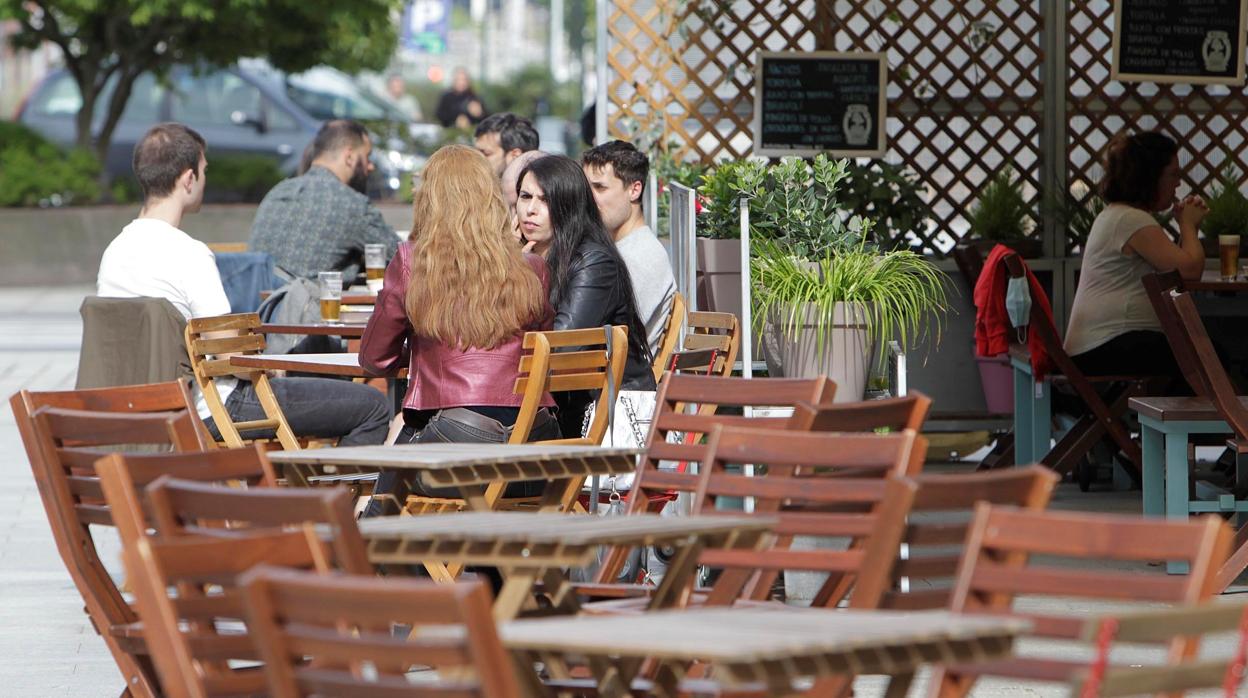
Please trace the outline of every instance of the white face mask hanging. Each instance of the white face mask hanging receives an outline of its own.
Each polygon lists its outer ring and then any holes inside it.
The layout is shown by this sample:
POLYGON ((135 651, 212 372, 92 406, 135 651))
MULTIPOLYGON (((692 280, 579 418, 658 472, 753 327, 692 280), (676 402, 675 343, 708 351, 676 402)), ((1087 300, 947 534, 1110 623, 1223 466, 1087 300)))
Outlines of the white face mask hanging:
POLYGON ((1011 323, 1017 330, 1020 341, 1026 341, 1026 328, 1029 323, 1031 304, 1029 282, 1026 276, 1008 279, 1005 301, 1006 310, 1011 323))

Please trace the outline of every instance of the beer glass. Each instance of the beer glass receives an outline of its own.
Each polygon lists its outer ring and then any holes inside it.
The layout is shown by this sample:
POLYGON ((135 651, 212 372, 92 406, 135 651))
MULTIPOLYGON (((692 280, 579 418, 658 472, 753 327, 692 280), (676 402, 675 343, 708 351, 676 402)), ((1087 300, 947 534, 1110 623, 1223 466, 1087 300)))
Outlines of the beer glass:
POLYGON ((318 279, 321 317, 323 321, 331 323, 339 322, 342 291, 342 273, 338 271, 326 271, 318 273, 318 279))
POLYGON ((1220 276, 1223 281, 1235 281, 1239 265, 1240 235, 1218 235, 1219 246, 1220 276))
POLYGON ((370 290, 375 293, 381 289, 385 271, 385 246, 381 244, 366 244, 364 250, 366 277, 366 282, 370 290))

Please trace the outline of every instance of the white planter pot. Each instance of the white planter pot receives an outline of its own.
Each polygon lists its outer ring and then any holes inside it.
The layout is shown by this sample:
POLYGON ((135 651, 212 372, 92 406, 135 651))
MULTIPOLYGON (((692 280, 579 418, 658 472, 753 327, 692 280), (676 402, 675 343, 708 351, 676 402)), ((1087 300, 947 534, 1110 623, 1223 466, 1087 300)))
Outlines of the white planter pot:
POLYGON ((861 304, 838 303, 834 306, 831 328, 825 331, 823 345, 819 344, 817 330, 817 308, 806 303, 800 311, 796 331, 792 333, 783 331, 780 318, 788 318, 789 308, 780 308, 773 312, 764 331, 765 355, 770 375, 797 378, 809 378, 825 374, 837 384, 835 403, 862 401, 865 392, 870 358, 865 310, 861 304))

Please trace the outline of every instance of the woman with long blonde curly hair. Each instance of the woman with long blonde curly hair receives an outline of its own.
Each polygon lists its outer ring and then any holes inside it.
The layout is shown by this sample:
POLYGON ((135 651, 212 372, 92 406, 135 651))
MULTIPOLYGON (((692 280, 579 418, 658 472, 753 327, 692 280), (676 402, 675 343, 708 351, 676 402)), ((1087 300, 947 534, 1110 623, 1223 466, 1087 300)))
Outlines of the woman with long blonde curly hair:
MULTIPOLYGON (((396 375, 406 364, 409 383, 404 402, 404 425, 396 442, 506 442, 518 413, 522 397, 513 393, 524 332, 551 328, 553 318, 545 264, 540 257, 520 251, 512 240, 510 215, 497 180, 486 159, 477 150, 460 144, 441 148, 428 160, 414 202, 415 223, 408 243, 401 245, 389 267, 360 348, 360 366, 380 375, 396 375)), ((547 395, 532 429, 532 440, 560 438, 557 421, 547 408, 555 403, 547 395)), ((394 493, 399 502, 407 495, 403 488, 435 496, 449 493, 423 489, 416 483, 400 483, 384 473, 376 488, 394 493)))

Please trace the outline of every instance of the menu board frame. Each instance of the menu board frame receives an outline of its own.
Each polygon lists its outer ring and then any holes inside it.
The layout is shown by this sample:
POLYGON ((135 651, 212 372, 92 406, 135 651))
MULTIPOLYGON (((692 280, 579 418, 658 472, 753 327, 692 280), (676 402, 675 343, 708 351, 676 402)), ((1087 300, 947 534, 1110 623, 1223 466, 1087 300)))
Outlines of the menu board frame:
POLYGON ((1111 58, 1111 79, 1126 82, 1145 82, 1191 84, 1220 84, 1242 86, 1245 82, 1246 73, 1245 68, 1248 63, 1248 59, 1245 55, 1246 38, 1248 40, 1248 0, 1239 0, 1238 47, 1239 62, 1234 76, 1131 73, 1121 72, 1119 68, 1120 62, 1120 39, 1122 32, 1122 5, 1125 0, 1114 0, 1113 9, 1113 24, 1111 58))
POLYGON ((888 114, 887 107, 888 63, 886 54, 881 52, 791 51, 779 52, 760 51, 755 55, 754 112, 752 121, 754 154, 767 157, 781 157, 788 156, 811 157, 824 153, 836 157, 854 157, 877 158, 885 156, 888 148, 886 126, 888 114), (816 148, 764 148, 762 144, 762 118, 764 99, 764 83, 763 79, 765 63, 768 59, 837 61, 858 62, 873 61, 878 64, 879 83, 875 140, 878 147, 873 149, 827 150, 816 148))

